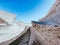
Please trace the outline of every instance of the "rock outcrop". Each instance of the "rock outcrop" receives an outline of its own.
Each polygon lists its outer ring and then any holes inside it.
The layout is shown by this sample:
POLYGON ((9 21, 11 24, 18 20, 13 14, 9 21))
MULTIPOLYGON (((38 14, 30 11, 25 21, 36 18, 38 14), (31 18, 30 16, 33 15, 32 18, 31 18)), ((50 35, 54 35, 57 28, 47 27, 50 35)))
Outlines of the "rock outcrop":
MULTIPOLYGON (((59 41, 60 43, 60 26, 55 26, 43 25, 38 24, 34 23, 33 22, 33 27, 32 25, 31 30, 33 30, 33 31, 32 35, 34 32, 35 41, 38 40, 39 41, 41 45, 60 45, 59 41)), ((32 39, 31 41, 33 41, 32 39)))
POLYGON ((30 33, 30 28, 28 28, 26 32, 21 36, 10 44, 8 45, 28 45, 29 43, 31 32, 30 33))
MULTIPOLYGON (((34 36, 33 34, 34 37, 34 40, 31 39, 31 41, 35 41, 38 40, 39 41, 41 45, 60 45, 59 41, 60 43, 60 0, 56 0, 55 4, 53 6, 46 17, 45 17, 40 20, 38 21, 40 22, 32 21, 32 25, 31 29, 32 31, 32 35, 34 32, 34 36)), ((31 35, 31 37, 32 37, 32 36, 31 35)))
POLYGON ((56 0, 56 1, 52 7, 49 11, 47 15, 48 16, 46 16, 40 20, 38 21, 43 22, 47 25, 60 25, 60 0, 56 0))
POLYGON ((20 37, 23 33, 27 31, 28 27, 28 25, 24 23, 18 22, 20 23, 16 22, 15 17, 15 15, 4 11, 0 10, 0 45, 8 45, 15 40, 20 37), (24 29, 25 29, 25 30, 24 31, 24 29))

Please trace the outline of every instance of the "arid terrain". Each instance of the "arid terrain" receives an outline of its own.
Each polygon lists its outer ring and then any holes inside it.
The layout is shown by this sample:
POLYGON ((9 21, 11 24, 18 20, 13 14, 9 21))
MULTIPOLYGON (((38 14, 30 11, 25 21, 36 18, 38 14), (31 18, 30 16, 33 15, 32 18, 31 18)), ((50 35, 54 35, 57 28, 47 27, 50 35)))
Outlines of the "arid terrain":
POLYGON ((23 33, 17 36, 18 38, 16 38, 15 40, 13 40, 14 41, 10 40, 9 42, 12 41, 11 43, 7 44, 8 42, 5 42, 0 45, 5 45, 6 43, 7 45, 60 45, 60 0, 56 0, 56 1, 49 11, 47 15, 48 15, 39 20, 39 21, 31 21, 31 24, 18 23, 19 26, 21 27, 21 26, 26 27, 24 28, 24 33, 22 32, 23 33), (26 26, 23 26, 26 25, 26 26), (23 24, 24 24, 24 25, 23 24), (31 24, 32 24, 32 25, 31 24), (27 28, 28 27, 28 28, 27 28))

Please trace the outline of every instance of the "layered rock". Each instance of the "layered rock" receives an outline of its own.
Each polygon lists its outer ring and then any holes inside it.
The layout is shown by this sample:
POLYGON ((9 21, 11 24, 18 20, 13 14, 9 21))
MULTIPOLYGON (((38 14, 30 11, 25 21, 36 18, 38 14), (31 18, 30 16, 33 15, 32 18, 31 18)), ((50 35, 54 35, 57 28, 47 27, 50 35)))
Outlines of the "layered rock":
MULTIPOLYGON (((44 25, 33 23, 33 26, 31 27, 31 31, 32 29, 35 36, 33 37, 35 37, 35 41, 38 40, 39 41, 41 45, 60 45, 59 41, 60 43, 60 26, 52 26, 44 25)), ((33 41, 32 39, 31 41, 33 41)))
MULTIPOLYGON (((30 28, 28 28, 26 32, 21 36, 10 44, 8 45, 28 45, 29 43, 31 32, 30 33, 30 28)), ((26 30, 26 29, 25 28, 25 30, 26 30)))
POLYGON ((52 7, 49 11, 47 15, 48 16, 46 16, 40 20, 38 21, 43 22, 47 25, 60 25, 60 0, 56 0, 56 1, 52 7))
POLYGON ((20 37, 23 33, 27 31, 28 28, 26 24, 25 26, 25 23, 18 22, 20 23, 18 24, 19 23, 15 21, 15 15, 4 11, 0 10, 0 45, 8 45, 15 40, 20 37), (24 31, 24 29, 25 29, 25 30, 24 31))
POLYGON ((2 10, 0 10, 0 18, 7 22, 8 24, 13 25, 15 21, 16 15, 8 12, 6 12, 2 10))
POLYGON ((55 4, 53 6, 48 13, 48 15, 40 20, 38 21, 40 22, 32 21, 32 25, 31 29, 33 33, 31 34, 35 34, 32 36, 34 36, 34 40, 30 39, 32 40, 29 42, 38 40, 38 42, 42 45, 60 45, 59 41, 60 43, 60 0, 56 0, 55 4))

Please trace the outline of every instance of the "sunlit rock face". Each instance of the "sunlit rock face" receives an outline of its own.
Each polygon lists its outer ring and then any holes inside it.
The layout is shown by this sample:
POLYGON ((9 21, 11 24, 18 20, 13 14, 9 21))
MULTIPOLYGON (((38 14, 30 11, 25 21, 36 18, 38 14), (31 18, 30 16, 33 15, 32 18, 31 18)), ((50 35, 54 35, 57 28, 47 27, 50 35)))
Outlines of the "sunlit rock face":
POLYGON ((47 16, 39 20, 39 22, 36 22, 36 21, 32 21, 32 25, 30 30, 31 30, 31 38, 30 38, 30 45, 32 45, 34 41, 38 43, 39 42, 40 43, 40 45, 60 45, 60 0, 56 0, 55 4, 53 5, 53 7, 50 9, 50 11, 49 11, 47 16), (39 41, 37 42, 37 41, 39 41))
MULTIPOLYGON (((30 36, 31 36, 30 28, 28 28, 26 32, 21 36, 14 41, 10 44, 8 45, 29 45, 30 36)), ((26 30, 26 29, 25 28, 25 30, 26 30)))
POLYGON ((28 30, 28 25, 24 23, 20 22, 18 22, 20 23, 16 22, 15 17, 15 15, 4 11, 0 10, 0 45, 8 45, 12 42, 18 38, 25 32, 26 32, 27 28, 28 30))
POLYGON ((0 26, 5 25, 9 24, 6 22, 6 21, 1 18, 0 19, 0 26))
POLYGON ((0 30, 4 29, 4 30, 8 29, 8 26, 10 26, 14 24, 15 22, 15 17, 17 17, 13 14, 6 12, 2 10, 0 10, 0 30))
POLYGON ((30 43, 31 41, 35 41, 35 43, 38 39, 38 42, 42 45, 60 45, 59 41, 60 43, 60 26, 55 26, 43 25, 35 23, 33 23, 31 29, 33 37, 32 35, 31 38, 34 37, 34 39, 31 39, 30 43))
POLYGON ((0 19, 2 19, 6 22, 11 25, 14 23, 16 16, 15 14, 11 14, 11 13, 0 10, 0 19))
POLYGON ((47 24, 45 25, 60 25, 60 0, 56 0, 56 2, 55 3, 49 11, 46 17, 45 17, 41 19, 39 20, 44 22, 45 23, 47 24))

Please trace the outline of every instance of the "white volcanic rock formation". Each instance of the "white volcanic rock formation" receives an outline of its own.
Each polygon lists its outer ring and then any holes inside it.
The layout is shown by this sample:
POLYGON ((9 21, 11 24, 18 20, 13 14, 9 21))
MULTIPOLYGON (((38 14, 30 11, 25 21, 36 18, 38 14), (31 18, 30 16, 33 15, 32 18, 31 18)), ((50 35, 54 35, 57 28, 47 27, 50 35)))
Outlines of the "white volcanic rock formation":
POLYGON ((0 10, 0 18, 6 21, 7 23, 8 21, 8 24, 12 25, 14 23, 16 16, 15 14, 11 14, 11 13, 0 10))
POLYGON ((15 40, 19 37, 26 31, 28 27, 26 27, 27 25, 26 26, 24 22, 23 25, 20 21, 18 25, 18 21, 17 23, 15 19, 16 16, 13 14, 0 10, 0 45, 7 45, 14 41, 15 40), (25 29, 26 29, 26 30, 25 31, 25 29))

